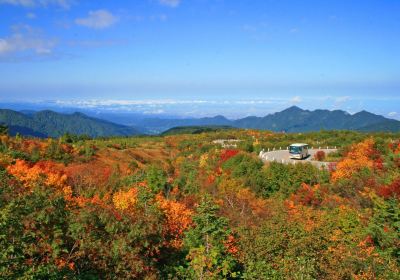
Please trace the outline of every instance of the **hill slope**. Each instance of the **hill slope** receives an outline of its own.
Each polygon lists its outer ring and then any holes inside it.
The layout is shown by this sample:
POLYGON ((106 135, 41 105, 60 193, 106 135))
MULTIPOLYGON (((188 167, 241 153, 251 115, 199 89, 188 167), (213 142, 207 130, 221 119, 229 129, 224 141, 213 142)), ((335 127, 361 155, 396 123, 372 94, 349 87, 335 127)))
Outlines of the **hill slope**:
POLYGON ((395 120, 388 120, 386 121, 365 126, 359 129, 360 131, 369 132, 377 131, 384 132, 399 132, 400 130, 400 122, 395 120))
POLYGON ((230 126, 225 126, 212 125, 208 126, 187 126, 175 127, 163 132, 161 135, 165 136, 169 135, 190 134, 198 134, 208 132, 214 132, 224 130, 234 129, 234 128, 230 126))
POLYGON ((11 134, 14 135, 18 133, 29 136, 42 137, 59 137, 65 133, 78 134, 85 134, 93 137, 106 136, 125 136, 138 134, 138 132, 133 128, 94 118, 85 115, 81 113, 67 114, 62 114, 47 110, 33 113, 28 115, 18 112, 12 110, 0 109, 0 122, 8 126, 11 134))
POLYGON ((147 132, 153 134, 157 134, 168 130, 175 127, 200 126, 232 126, 232 121, 227 119, 223 116, 217 116, 213 117, 200 118, 174 119, 150 118, 141 120, 136 123, 136 126, 143 128, 147 132))

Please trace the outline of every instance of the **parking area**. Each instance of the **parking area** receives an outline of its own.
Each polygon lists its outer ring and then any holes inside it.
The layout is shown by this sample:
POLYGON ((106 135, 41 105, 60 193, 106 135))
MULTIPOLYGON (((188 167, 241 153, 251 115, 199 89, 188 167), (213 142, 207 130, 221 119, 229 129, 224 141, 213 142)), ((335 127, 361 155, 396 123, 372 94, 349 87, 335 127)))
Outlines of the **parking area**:
POLYGON ((273 161, 282 163, 287 164, 293 164, 309 162, 319 167, 326 166, 330 163, 329 162, 325 162, 317 161, 313 160, 315 155, 318 151, 322 151, 326 154, 328 154, 337 151, 337 149, 333 148, 329 148, 327 149, 310 149, 308 150, 309 154, 310 155, 306 158, 302 160, 298 159, 291 159, 290 156, 289 151, 285 149, 285 150, 262 151, 260 152, 259 156, 262 161, 267 162, 271 162, 273 161))

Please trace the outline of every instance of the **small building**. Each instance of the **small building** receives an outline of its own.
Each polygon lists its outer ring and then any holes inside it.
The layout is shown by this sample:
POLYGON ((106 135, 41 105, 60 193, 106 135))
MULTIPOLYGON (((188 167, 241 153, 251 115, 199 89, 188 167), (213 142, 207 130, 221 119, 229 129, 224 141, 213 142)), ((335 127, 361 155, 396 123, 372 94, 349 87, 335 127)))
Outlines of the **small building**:
POLYGON ((215 144, 217 144, 221 145, 222 148, 236 148, 238 142, 241 142, 241 140, 235 139, 218 139, 213 141, 211 141, 215 144))

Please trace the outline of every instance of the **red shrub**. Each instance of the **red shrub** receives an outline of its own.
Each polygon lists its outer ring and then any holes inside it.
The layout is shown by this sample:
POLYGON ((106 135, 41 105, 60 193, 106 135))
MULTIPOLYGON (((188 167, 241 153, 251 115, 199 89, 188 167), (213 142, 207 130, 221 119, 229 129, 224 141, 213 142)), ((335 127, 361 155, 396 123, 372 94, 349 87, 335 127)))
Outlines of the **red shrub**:
POLYGON ((390 144, 388 145, 390 150, 396 154, 398 154, 400 151, 400 145, 399 141, 396 141, 392 143, 388 143, 390 144))
POLYGON ((214 183, 216 178, 215 175, 211 174, 207 177, 207 183, 209 184, 213 184, 214 183))
POLYGON ((374 168, 377 170, 383 170, 384 168, 383 160, 381 157, 377 159, 374 162, 374 168))
POLYGON ((224 162, 228 160, 234 156, 240 151, 237 150, 228 149, 226 150, 221 151, 220 158, 221 162, 224 162))
POLYGON ((334 172, 336 169, 337 163, 335 162, 331 162, 328 164, 328 168, 329 172, 334 172))
POLYGON ((317 151, 315 155, 314 156, 315 160, 319 161, 323 161, 325 159, 326 155, 324 151, 317 151))
POLYGON ((399 157, 394 159, 394 164, 398 167, 400 168, 400 158, 399 157))
POLYGON ((394 180, 391 184, 386 186, 382 186, 377 189, 377 194, 381 196, 386 199, 392 197, 400 198, 400 178, 394 180))
POLYGON ((290 200, 294 202, 296 204, 298 204, 306 206, 317 206, 321 205, 322 200, 321 195, 320 185, 311 186, 307 184, 303 183, 302 184, 302 185, 295 193, 291 195, 290 200))

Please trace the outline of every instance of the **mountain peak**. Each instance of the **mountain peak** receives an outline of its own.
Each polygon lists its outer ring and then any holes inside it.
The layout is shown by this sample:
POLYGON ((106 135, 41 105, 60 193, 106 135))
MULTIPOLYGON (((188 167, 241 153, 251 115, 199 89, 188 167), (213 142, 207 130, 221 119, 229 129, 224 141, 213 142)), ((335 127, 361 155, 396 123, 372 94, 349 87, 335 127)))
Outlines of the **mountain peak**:
POLYGON ((372 113, 365 110, 363 110, 357 113, 367 114, 365 113, 369 114, 373 114, 372 113))
POLYGON ((290 107, 282 111, 281 110, 281 114, 283 112, 292 112, 290 113, 295 112, 301 112, 305 111, 297 106, 294 105, 290 107))
POLYGON ((212 119, 221 120, 227 120, 227 118, 225 116, 221 115, 217 115, 211 118, 214 118, 212 119))
POLYGON ((379 116, 377 115, 372 113, 365 110, 363 110, 361 111, 356 113, 352 116, 364 116, 362 117, 369 116, 379 116))

